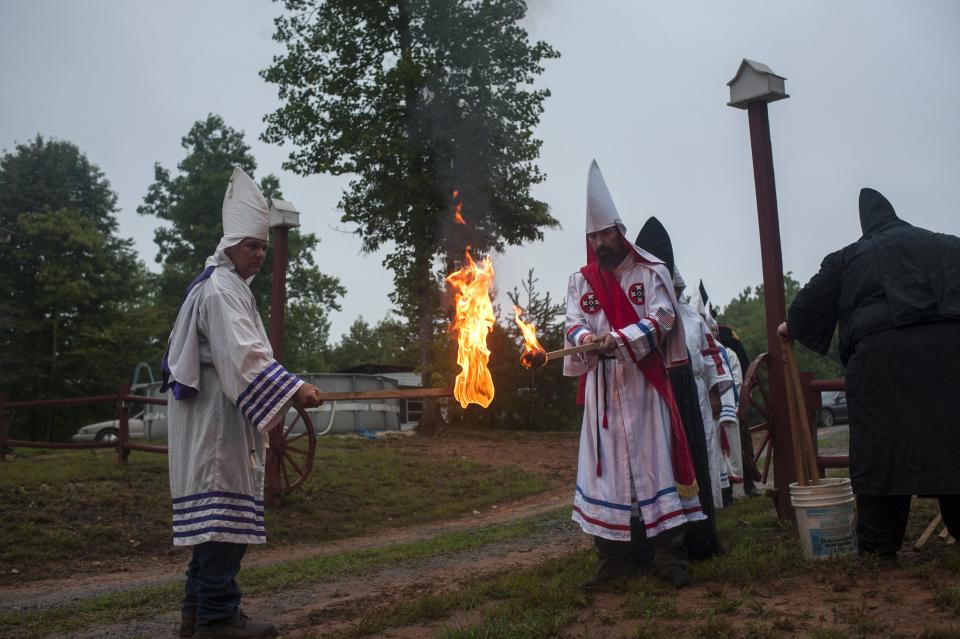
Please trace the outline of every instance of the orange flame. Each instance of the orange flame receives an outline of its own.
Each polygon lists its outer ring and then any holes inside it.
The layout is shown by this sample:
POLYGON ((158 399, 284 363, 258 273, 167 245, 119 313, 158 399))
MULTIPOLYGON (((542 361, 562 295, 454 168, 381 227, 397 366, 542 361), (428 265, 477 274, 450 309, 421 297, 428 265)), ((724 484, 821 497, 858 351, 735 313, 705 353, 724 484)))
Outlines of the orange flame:
MULTIPOLYGON (((455 222, 462 225, 466 225, 465 219, 461 216, 462 206, 463 206, 462 202, 457 202, 455 206, 454 218, 455 222)), ((453 190, 453 198, 456 199, 459 194, 459 190, 453 190)))
POLYGON ((534 324, 525 322, 521 319, 523 312, 521 308, 514 306, 516 324, 520 328, 524 343, 525 349, 521 357, 521 364, 526 368, 530 369, 536 367, 542 359, 545 363, 545 351, 539 342, 536 336, 536 328, 534 324))
POLYGON ((484 258, 479 266, 473 261, 468 246, 465 254, 467 263, 464 267, 448 276, 446 280, 455 290, 455 318, 452 330, 458 333, 458 348, 457 363, 462 368, 455 381, 454 395, 464 409, 471 402, 487 408, 494 397, 494 385, 487 364, 491 353, 485 342, 496 320, 489 294, 494 278, 494 271, 489 257, 484 258))

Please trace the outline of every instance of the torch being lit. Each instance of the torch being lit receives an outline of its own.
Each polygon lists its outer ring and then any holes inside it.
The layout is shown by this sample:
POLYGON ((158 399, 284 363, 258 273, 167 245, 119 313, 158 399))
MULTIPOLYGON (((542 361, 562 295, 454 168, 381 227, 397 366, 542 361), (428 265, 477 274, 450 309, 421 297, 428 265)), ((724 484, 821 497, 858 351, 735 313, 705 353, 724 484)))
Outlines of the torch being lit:
POLYGON ((546 353, 536 337, 536 328, 534 324, 525 322, 521 319, 523 312, 519 307, 514 306, 515 316, 515 321, 521 332, 523 338, 525 350, 521 356, 521 364, 524 368, 531 369, 538 368, 542 366, 547 362, 546 353))
POLYGON ((520 360, 523 367, 529 369, 534 369, 544 366, 548 361, 562 358, 567 355, 597 350, 601 347, 602 343, 598 341, 574 347, 548 352, 543 349, 536 336, 534 324, 521 321, 522 309, 514 306, 516 315, 515 320, 523 336, 525 349, 520 360))

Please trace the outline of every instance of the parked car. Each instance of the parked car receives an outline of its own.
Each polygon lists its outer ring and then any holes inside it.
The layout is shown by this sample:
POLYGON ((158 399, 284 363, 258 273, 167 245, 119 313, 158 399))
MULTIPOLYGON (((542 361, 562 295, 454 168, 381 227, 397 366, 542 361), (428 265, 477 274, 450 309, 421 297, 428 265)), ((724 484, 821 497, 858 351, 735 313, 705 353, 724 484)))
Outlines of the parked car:
POLYGON ((822 406, 817 415, 817 423, 819 427, 829 427, 839 423, 846 423, 848 420, 848 408, 844 391, 830 391, 821 393, 821 402, 822 406))
MULTIPOLYGON (((167 440, 167 429, 165 413, 157 411, 146 412, 142 411, 130 417, 128 421, 130 439, 167 440)), ((91 423, 81 427, 72 438, 74 442, 106 441, 116 441, 119 436, 119 419, 91 423)))

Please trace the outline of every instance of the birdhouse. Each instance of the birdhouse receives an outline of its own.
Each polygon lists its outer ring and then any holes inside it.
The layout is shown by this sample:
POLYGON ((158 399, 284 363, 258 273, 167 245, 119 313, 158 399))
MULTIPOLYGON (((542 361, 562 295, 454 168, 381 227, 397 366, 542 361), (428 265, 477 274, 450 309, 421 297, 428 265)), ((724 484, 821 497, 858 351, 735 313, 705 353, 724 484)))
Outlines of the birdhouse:
POLYGON ((770 102, 790 97, 785 92, 785 78, 774 73, 767 65, 744 58, 733 79, 727 83, 730 88, 730 101, 727 106, 746 109, 751 102, 770 102))
POLYGON ((299 220, 300 214, 294 205, 290 202, 274 198, 270 200, 269 221, 270 227, 294 228, 300 226, 299 220))

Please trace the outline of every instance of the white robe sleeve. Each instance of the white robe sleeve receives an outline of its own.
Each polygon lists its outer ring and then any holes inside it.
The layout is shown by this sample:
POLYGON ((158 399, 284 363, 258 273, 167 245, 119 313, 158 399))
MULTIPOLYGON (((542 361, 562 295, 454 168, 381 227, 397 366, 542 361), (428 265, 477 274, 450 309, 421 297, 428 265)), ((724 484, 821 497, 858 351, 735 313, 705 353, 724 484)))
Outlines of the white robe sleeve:
POLYGON ((733 423, 738 425, 737 408, 739 390, 742 382, 741 370, 738 359, 734 353, 722 345, 718 345, 724 362, 729 368, 732 380, 732 384, 730 388, 721 395, 721 411, 719 421, 725 424, 733 423))
POLYGON ((739 359, 735 353, 730 349, 726 347, 723 347, 727 354, 727 360, 729 363, 734 384, 738 391, 738 394, 743 381, 742 370, 739 359))
POLYGON ((738 424, 737 411, 737 407, 732 385, 720 396, 721 402, 721 406, 720 415, 718 421, 722 424, 738 424))
MULTIPOLYGON (((587 336, 596 334, 591 328, 591 324, 584 315, 579 303, 581 294, 579 289, 578 274, 574 273, 568 280, 568 289, 566 301, 565 338, 565 347, 579 346, 587 336)), ((597 351, 564 356, 564 376, 579 376, 596 367, 599 360, 597 351)))
POLYGON ((648 282, 646 300, 646 315, 638 322, 611 332, 617 344, 616 356, 619 360, 638 362, 658 348, 667 335, 672 329, 677 319, 669 294, 657 278, 647 278, 648 282))
POLYGON ((210 346, 213 362, 224 394, 260 432, 266 432, 280 422, 295 393, 304 382, 289 372, 274 359, 269 345, 266 341, 254 307, 247 301, 230 292, 217 292, 208 298, 201 312, 200 327, 210 346))
POLYGON ((725 364, 719 348, 722 348, 714 338, 705 322, 701 322, 703 367, 704 365, 704 378, 708 389, 716 388, 721 397, 726 391, 732 387, 732 379, 729 368, 725 364))

